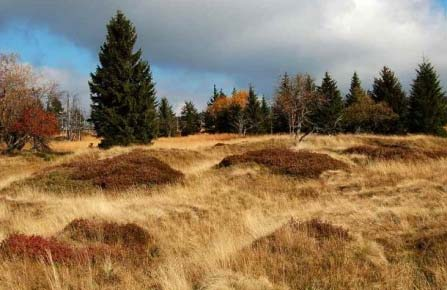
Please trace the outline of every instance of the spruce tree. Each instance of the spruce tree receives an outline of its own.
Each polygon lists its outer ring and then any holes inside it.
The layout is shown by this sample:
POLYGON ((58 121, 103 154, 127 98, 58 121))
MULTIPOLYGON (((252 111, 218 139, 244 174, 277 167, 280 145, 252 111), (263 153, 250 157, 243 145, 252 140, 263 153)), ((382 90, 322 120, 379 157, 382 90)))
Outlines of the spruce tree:
POLYGON ((352 104, 357 101, 358 97, 364 94, 364 91, 362 87, 361 86, 361 82, 356 71, 354 74, 351 81, 350 91, 349 92, 346 96, 345 103, 346 106, 350 106, 352 104))
POLYGON ((397 124, 396 128, 390 128, 392 132, 403 132, 405 128, 405 123, 407 115, 408 109, 408 104, 406 96, 398 79, 392 71, 388 67, 384 67, 381 72, 379 78, 375 78, 373 85, 372 97, 375 102, 386 102, 391 109, 399 116, 399 120, 397 124))
POLYGON ((259 133, 261 123, 262 119, 261 114, 261 108, 256 94, 254 90, 253 86, 249 85, 249 93, 246 107, 245 108, 246 129, 247 133, 251 134, 255 134, 259 133))
POLYGON ((261 109, 260 107, 261 115, 261 120, 260 133, 266 134, 271 132, 272 130, 272 125, 271 110, 264 96, 261 101, 261 109))
POLYGON ((206 110, 202 112, 205 132, 212 133, 216 132, 216 116, 211 112, 211 108, 219 97, 220 97, 220 94, 215 84, 214 85, 213 90, 213 94, 207 104, 207 106, 206 110))
POLYGON ((180 118, 181 132, 182 135, 185 136, 193 134, 200 132, 201 123, 199 114, 197 110, 192 102, 185 102, 185 104, 182 109, 180 118))
POLYGON ((175 133, 175 115, 172 108, 167 99, 168 98, 162 98, 161 102, 160 103, 158 112, 159 120, 159 136, 166 137, 170 137, 174 135, 175 133))
POLYGON ((91 76, 90 86, 92 106, 91 120, 99 137, 103 138, 99 147, 106 148, 116 145, 128 145, 133 143, 148 144, 157 134, 156 102, 155 89, 149 64, 141 58, 142 54, 141 49, 134 52, 134 48, 137 38, 137 34, 135 28, 122 12, 118 11, 107 26, 107 35, 105 43, 100 47, 99 58, 100 64, 91 76))
POLYGON ((321 98, 321 103, 320 101, 312 116, 312 122, 319 132, 327 134, 337 132, 339 129, 340 118, 343 110, 343 101, 339 89, 338 89, 336 81, 332 78, 328 72, 326 72, 321 85, 318 89, 318 92, 321 98))
POLYGON ((284 109, 283 104, 281 101, 282 97, 292 94, 292 87, 291 80, 286 72, 281 78, 279 87, 278 87, 272 108, 272 115, 273 131, 276 133, 285 133, 290 131, 289 125, 288 116, 284 109))
POLYGON ((417 78, 413 81, 409 104, 409 117, 408 122, 410 131, 416 133, 422 133, 440 135, 446 136, 446 132, 444 128, 447 121, 447 103, 445 95, 441 87, 438 75, 431 63, 424 61, 417 70, 417 78))

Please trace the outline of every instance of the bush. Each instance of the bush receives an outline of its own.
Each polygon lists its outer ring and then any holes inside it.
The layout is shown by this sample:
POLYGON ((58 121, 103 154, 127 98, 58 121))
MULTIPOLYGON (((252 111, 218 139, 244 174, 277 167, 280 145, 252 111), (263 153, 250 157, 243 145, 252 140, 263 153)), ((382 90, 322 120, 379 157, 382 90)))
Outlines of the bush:
POLYGON ((344 153, 349 154, 356 154, 365 155, 371 159, 386 160, 408 160, 431 159, 436 159, 443 158, 447 157, 447 150, 434 150, 432 151, 415 148, 400 144, 394 145, 371 146, 369 145, 352 147, 345 150, 344 149, 344 153))
POLYGON ((303 178, 318 178, 322 172, 329 170, 347 169, 348 166, 343 162, 336 160, 325 154, 321 154, 304 151, 294 151, 286 149, 263 149, 265 150, 251 151, 241 155, 235 155, 224 158, 219 165, 221 167, 226 167, 242 163, 248 163, 252 162, 269 167, 274 171, 281 173, 303 178))
POLYGON ((153 157, 149 156, 142 151, 134 151, 130 153, 102 160, 84 160, 64 165, 72 170, 71 177, 76 180, 86 180, 91 181, 94 185, 109 189, 124 189, 132 186, 141 185, 155 185, 175 182, 183 178, 183 174, 179 171, 173 169, 165 163, 153 157))
POLYGON ((377 269, 362 256, 363 253, 353 253, 350 242, 352 238, 347 229, 317 219, 301 222, 292 219, 287 223, 269 235, 259 238, 249 246, 241 250, 232 262, 232 269, 237 272, 242 272, 248 276, 261 277, 267 277, 269 281, 275 285, 280 285, 287 289, 369 289, 379 281, 380 277, 377 269))
POLYGON ((63 231, 65 233, 72 239, 78 241, 91 241, 102 242, 108 245, 122 245, 129 248, 143 247, 154 241, 153 237, 143 228, 133 223, 119 224, 114 222, 80 219, 76 219, 66 226, 63 231))
POLYGON ((395 132, 398 125, 398 120, 399 118, 387 104, 383 102, 379 103, 375 103, 372 98, 363 93, 357 101, 345 109, 343 123, 345 129, 349 132, 354 132, 358 133, 362 132, 377 133, 386 133, 395 132))
POLYGON ((47 263, 51 261, 57 263, 69 264, 72 263, 83 263, 92 259, 96 260, 97 259, 103 258, 111 252, 109 248, 95 246, 97 247, 77 248, 72 246, 65 242, 59 241, 54 238, 46 238, 39 236, 29 236, 21 234, 14 234, 10 236, 0 244, 0 252, 3 257, 8 258, 19 258, 23 259, 25 258, 38 261, 42 260, 47 263))

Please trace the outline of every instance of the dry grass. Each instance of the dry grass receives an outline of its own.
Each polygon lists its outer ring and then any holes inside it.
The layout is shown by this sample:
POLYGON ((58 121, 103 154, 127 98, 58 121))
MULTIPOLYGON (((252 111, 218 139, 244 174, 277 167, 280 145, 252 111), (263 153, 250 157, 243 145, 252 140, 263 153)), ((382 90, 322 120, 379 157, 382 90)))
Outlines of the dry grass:
MULTIPOLYGON (((159 139, 152 146, 116 147, 104 152, 88 146, 98 141, 93 139, 73 143, 53 142, 53 149, 72 153, 47 158, 26 154, 13 157, 0 156, 0 239, 5 244, 15 235, 23 235, 19 240, 35 246, 30 237, 38 236, 39 245, 55 244, 70 248, 68 252, 97 247, 110 249, 102 259, 90 259, 86 262, 62 263, 17 255, 0 260, 0 289, 90 289, 219 290, 372 289, 443 289, 447 283, 447 174, 447 161, 441 154, 431 158, 370 158, 363 162, 354 162, 363 154, 344 154, 345 150, 357 146, 388 147, 396 145, 426 152, 440 152, 447 147, 447 139, 423 136, 377 136, 365 135, 309 136, 297 149, 289 136, 261 136, 241 138, 235 135, 197 136, 159 139), (67 179, 71 169, 67 167, 41 185, 28 178, 81 161, 108 160, 129 154, 135 150, 144 150, 144 156, 155 158, 184 173, 183 182, 150 187, 130 187, 108 190, 80 181, 73 183, 67 179), (273 148, 276 152, 287 149, 292 152, 311 151, 351 166, 352 170, 323 171, 318 178, 300 179, 266 170, 255 162, 223 169, 215 168, 224 157, 273 148), (127 245, 144 245, 142 250, 132 251, 127 245), (112 248, 121 253, 118 258, 112 254, 112 248)), ((49 246, 42 246, 38 251, 47 252, 49 246)), ((319 160, 311 164, 325 164, 319 160)), ((279 164, 289 162, 288 158, 279 164)))

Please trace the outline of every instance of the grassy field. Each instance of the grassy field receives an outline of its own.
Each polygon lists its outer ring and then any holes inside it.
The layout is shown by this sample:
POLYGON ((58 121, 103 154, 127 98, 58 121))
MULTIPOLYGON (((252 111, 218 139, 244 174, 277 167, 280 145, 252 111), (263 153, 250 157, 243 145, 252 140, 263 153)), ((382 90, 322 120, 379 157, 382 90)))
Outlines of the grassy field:
POLYGON ((105 151, 89 147, 90 143, 97 144, 97 140, 90 137, 80 142, 53 142, 52 149, 63 154, 39 156, 29 153, 11 157, 0 156, 0 258, 0 289, 162 289, 166 290, 195 289, 207 290, 328 289, 447 289, 447 140, 428 136, 386 137, 367 135, 310 136, 298 148, 289 136, 262 136, 242 138, 234 135, 199 135, 189 137, 161 138, 152 145, 110 149, 105 151), (119 167, 117 159, 131 152, 145 158, 154 157, 170 166, 178 175, 173 179, 163 179, 147 170, 141 172, 141 178, 170 181, 146 186, 123 187, 129 180, 126 175, 138 171, 138 167, 119 167), (121 183, 119 187, 110 186, 110 176, 98 176, 93 183, 82 173, 100 159, 115 171, 121 183), (336 166, 319 174, 326 161, 315 155, 304 166, 295 167, 302 155, 274 155, 288 149, 322 154, 336 166), (70 164, 83 164, 82 171, 75 174, 70 164), (223 159, 234 155, 226 166, 218 166, 223 159), (245 153, 265 149, 274 149, 251 155, 245 153), (318 172, 317 176, 305 174, 306 170, 318 172), (99 229, 98 237, 87 230, 99 229), (45 255, 32 255, 43 250, 45 255))

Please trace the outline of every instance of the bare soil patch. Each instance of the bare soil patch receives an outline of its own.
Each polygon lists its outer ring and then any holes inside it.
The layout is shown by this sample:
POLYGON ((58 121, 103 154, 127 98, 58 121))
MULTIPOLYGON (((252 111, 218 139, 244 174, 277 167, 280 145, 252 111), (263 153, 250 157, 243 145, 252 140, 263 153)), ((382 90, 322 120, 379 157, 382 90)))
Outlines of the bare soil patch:
POLYGON ((238 164, 253 162, 267 167, 277 172, 303 178, 318 178, 322 172, 329 170, 339 170, 348 168, 347 164, 332 158, 328 155, 324 154, 314 153, 306 151, 294 151, 287 149, 263 149, 265 150, 250 151, 241 155, 234 155, 224 158, 219 165, 221 167, 226 167, 238 164))

